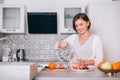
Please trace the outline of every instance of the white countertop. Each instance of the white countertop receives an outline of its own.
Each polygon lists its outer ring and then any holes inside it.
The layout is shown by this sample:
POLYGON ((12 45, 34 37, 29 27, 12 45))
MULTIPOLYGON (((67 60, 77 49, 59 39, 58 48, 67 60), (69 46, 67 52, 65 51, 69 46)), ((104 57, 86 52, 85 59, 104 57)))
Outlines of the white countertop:
MULTIPOLYGON (((93 69, 89 69, 91 70, 87 72, 77 72, 69 70, 67 71, 40 71, 36 77, 35 76, 35 80, 120 80, 120 73, 117 74, 117 76, 105 76, 105 74, 97 69, 98 68, 91 68, 93 69)), ((18 65, 26 65, 36 63, 39 65, 43 64, 46 65, 50 62, 0 62, 0 66, 13 65, 17 64, 18 65)))
POLYGON ((117 76, 105 76, 105 74, 104 73, 100 71, 96 68, 97 69, 91 69, 90 71, 86 72, 77 72, 69 70, 67 71, 43 71, 39 72, 39 73, 35 79, 36 80, 120 80, 120 73, 117 74, 117 76))

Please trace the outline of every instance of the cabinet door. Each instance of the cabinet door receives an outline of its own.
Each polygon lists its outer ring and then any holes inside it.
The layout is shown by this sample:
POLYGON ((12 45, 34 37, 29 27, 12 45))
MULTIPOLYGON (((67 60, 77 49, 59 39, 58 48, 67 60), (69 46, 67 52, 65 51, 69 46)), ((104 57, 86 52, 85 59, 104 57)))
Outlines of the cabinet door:
POLYGON ((58 13, 59 17, 58 15, 59 19, 59 24, 58 22, 59 30, 59 34, 60 34, 64 33, 62 34, 66 33, 64 34, 69 33, 76 33, 73 29, 73 23, 72 25, 73 18, 77 13, 84 12, 85 14, 85 6, 78 4, 80 5, 75 5, 71 4, 73 5, 65 5, 60 9, 58 10, 61 12, 58 13))
POLYGON ((2 4, 4 5, 0 5, 0 20, 1 18, 0 23, 0 32, 3 33, 24 33, 25 31, 25 9, 24 5, 6 5, 2 4))

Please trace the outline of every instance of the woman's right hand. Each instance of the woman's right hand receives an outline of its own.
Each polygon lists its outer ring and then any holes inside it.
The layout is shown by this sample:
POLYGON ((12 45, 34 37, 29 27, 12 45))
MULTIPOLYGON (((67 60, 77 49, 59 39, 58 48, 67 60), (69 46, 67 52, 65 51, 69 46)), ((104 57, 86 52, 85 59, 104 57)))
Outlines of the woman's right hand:
POLYGON ((65 41, 62 41, 58 43, 58 48, 65 48, 69 47, 70 44, 69 43, 65 41))

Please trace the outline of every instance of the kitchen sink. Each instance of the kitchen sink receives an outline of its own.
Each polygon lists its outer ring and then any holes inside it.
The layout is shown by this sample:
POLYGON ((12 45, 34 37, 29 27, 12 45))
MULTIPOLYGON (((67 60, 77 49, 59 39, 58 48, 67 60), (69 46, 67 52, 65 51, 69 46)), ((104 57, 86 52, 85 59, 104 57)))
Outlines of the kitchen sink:
POLYGON ((37 63, 25 62, 1 62, 0 65, 0 79, 3 80, 33 80, 37 74, 38 70, 38 66, 37 63))

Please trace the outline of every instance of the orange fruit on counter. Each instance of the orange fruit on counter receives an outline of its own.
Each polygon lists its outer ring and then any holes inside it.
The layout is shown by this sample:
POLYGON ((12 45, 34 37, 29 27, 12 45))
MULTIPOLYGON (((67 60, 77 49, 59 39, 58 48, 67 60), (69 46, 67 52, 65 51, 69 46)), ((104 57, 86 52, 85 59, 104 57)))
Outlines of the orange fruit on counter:
POLYGON ((116 63, 112 63, 112 69, 120 69, 120 62, 114 62, 116 63))
POLYGON ((54 62, 50 62, 48 66, 50 70, 51 69, 56 69, 56 63, 54 62))
POLYGON ((120 65, 120 61, 119 61, 116 63, 120 65))
POLYGON ((60 63, 59 65, 58 63, 58 67, 59 69, 63 69, 64 68, 64 64, 60 63))
POLYGON ((106 62, 102 61, 98 64, 98 66, 101 70, 102 69, 102 65, 106 62))

